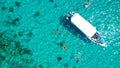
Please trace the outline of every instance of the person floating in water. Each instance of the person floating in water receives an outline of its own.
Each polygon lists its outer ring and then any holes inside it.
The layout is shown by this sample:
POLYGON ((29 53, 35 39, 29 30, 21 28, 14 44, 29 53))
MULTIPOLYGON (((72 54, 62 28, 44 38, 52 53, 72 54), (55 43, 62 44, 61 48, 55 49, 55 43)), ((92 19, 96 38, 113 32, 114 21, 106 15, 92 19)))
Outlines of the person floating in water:
POLYGON ((90 3, 86 2, 84 4, 84 8, 88 8, 89 4, 90 3))
POLYGON ((89 6, 89 2, 91 1, 87 0, 86 1, 84 4, 84 8, 88 8, 89 6))
POLYGON ((55 34, 58 34, 60 31, 61 30, 57 28, 55 32, 55 34))
POLYGON ((80 56, 80 52, 77 52, 76 56, 75 54, 76 62, 77 63, 79 63, 81 55, 80 56))
POLYGON ((64 51, 65 50, 68 48, 62 43, 60 43, 60 45, 64 51))

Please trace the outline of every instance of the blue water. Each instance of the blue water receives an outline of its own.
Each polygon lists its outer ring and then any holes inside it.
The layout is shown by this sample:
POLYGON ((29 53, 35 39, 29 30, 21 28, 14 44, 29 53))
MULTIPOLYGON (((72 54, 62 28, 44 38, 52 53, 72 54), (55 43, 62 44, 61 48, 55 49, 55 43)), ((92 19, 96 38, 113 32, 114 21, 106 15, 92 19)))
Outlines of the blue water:
POLYGON ((120 68, 120 1, 118 0, 102 0, 104 1, 98 0, 47 0, 0 0, 0 68, 120 68), (70 12, 70 11, 74 11, 77 12, 93 25, 101 34, 104 38, 106 42, 108 47, 106 48, 100 46, 92 42, 87 40, 82 34, 79 34, 79 30, 78 30, 74 28, 69 24, 64 24, 62 23, 66 23, 63 16, 70 12), (84 8, 83 4, 87 1, 89 5, 88 8, 84 8))

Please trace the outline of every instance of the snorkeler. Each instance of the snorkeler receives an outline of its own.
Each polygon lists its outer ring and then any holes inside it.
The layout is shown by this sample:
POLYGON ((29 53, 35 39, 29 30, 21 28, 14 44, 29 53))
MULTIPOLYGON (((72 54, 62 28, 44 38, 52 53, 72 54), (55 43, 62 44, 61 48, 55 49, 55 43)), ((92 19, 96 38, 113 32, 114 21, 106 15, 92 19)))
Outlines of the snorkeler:
POLYGON ((81 57, 80 52, 78 52, 75 54, 76 62, 77 63, 79 63, 81 57))
POLYGON ((84 8, 88 8, 89 5, 88 2, 85 2, 84 4, 84 8))
POLYGON ((63 43, 59 43, 63 50, 66 50, 67 48, 63 43))

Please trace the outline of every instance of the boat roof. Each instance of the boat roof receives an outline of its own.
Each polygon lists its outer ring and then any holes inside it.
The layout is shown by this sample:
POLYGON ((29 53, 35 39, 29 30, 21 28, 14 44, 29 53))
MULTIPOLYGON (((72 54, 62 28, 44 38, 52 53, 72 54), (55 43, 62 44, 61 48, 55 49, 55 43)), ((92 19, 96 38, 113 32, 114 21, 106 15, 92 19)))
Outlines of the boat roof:
POLYGON ((78 28, 87 36, 90 38, 96 33, 96 28, 92 26, 92 25, 81 16, 77 13, 75 13, 71 18, 71 22, 78 28))

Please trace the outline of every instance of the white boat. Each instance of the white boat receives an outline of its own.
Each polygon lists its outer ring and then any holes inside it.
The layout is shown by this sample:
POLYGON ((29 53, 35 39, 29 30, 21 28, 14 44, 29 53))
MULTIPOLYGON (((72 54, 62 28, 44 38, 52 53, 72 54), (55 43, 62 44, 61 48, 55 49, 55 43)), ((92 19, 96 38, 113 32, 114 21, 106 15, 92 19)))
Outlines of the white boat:
POLYGON ((71 12, 67 15, 66 16, 67 21, 68 20, 80 30, 92 41, 102 46, 107 47, 107 46, 104 40, 100 35, 94 26, 93 26, 81 16, 77 13, 71 12))

